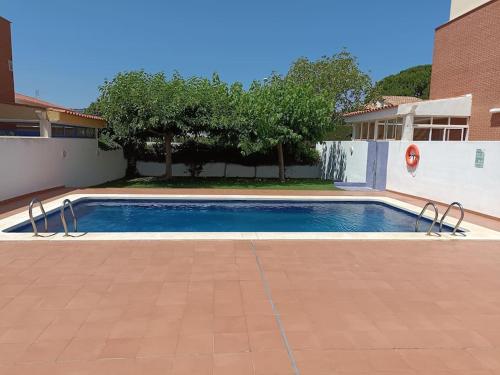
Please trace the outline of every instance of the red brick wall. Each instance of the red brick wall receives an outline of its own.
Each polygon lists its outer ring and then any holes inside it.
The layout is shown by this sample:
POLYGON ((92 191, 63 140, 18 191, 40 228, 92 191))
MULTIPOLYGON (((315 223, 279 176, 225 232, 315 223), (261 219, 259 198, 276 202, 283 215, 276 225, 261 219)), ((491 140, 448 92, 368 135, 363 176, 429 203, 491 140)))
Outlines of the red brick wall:
POLYGON ((0 16, 0 103, 15 103, 14 84, 14 73, 9 68, 9 61, 12 61, 12 48, 10 30, 10 22, 0 16))
POLYGON ((10 22, 0 16, 0 103, 14 103, 15 99, 13 73, 9 68, 9 61, 12 61, 11 33, 10 30, 10 22))
POLYGON ((500 123, 498 115, 493 115, 488 111, 492 108, 500 108, 500 0, 494 0, 436 29, 431 87, 431 99, 447 98, 467 94, 473 94, 473 99, 469 138, 471 140, 500 140, 500 123))

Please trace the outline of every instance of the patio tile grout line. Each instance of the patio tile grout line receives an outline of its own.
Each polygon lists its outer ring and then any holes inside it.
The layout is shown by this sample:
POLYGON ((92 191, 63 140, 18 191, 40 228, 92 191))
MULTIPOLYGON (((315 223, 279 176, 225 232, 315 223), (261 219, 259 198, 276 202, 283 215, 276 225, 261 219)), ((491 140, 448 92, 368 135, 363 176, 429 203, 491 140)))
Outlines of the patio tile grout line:
POLYGON ((251 246, 251 250, 255 258, 259 272, 261 280, 264 286, 265 292, 268 300, 271 305, 274 317, 277 323, 281 337, 289 358, 291 366, 295 375, 300 375, 300 371, 298 367, 291 347, 288 340, 280 314, 275 304, 273 299, 271 290, 259 257, 256 251, 254 241, 250 241, 251 246))

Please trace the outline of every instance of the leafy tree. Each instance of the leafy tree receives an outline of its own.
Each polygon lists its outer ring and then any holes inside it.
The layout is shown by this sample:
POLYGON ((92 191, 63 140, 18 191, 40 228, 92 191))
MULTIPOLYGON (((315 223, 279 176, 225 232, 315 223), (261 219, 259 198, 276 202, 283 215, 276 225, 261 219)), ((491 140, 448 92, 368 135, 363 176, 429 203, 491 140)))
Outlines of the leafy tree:
POLYGON ((229 86, 219 80, 218 76, 214 76, 212 80, 212 89, 210 95, 212 99, 212 122, 209 134, 211 141, 224 147, 237 147, 239 143, 241 135, 241 129, 244 129, 246 123, 242 122, 238 111, 241 100, 245 92, 241 83, 237 82, 229 86))
POLYGON ((191 140, 196 140, 202 138, 204 142, 207 137, 215 139, 227 137, 224 133, 228 131, 232 123, 232 118, 233 114, 232 105, 231 90, 226 83, 222 82, 217 74, 214 74, 211 80, 195 77, 190 80, 190 86, 192 100, 190 105, 192 110, 191 116, 187 117, 186 136, 189 136, 191 140))
POLYGON ((346 50, 332 56, 325 56, 315 61, 311 61, 304 57, 300 58, 293 63, 286 77, 293 82, 303 85, 311 85, 316 93, 322 95, 330 101, 333 109, 332 117, 335 124, 343 122, 342 113, 351 111, 359 108, 365 102, 372 92, 372 81, 368 75, 360 70, 357 59, 346 50))
POLYGON ((91 109, 89 110, 96 111, 104 117, 108 124, 108 134, 112 134, 112 139, 123 147, 125 156, 127 159, 127 176, 133 176, 137 174, 136 165, 136 157, 138 150, 144 146, 144 124, 149 120, 151 113, 150 108, 149 95, 148 97, 150 75, 142 71, 131 71, 117 74, 111 81, 106 80, 100 88, 100 96, 91 109))
POLYGON ((105 82, 101 89, 101 96, 91 110, 101 112, 108 122, 109 131, 123 147, 129 163, 128 176, 135 174, 135 158, 139 148, 148 139, 158 139, 164 144, 166 168, 164 178, 169 180, 172 176, 172 144, 175 137, 182 140, 193 139, 209 133, 214 122, 224 116, 225 107, 229 104, 227 87, 215 74, 212 80, 196 77, 185 79, 176 73, 168 81, 163 73, 149 74, 142 71, 119 73, 113 80, 105 82))
POLYGON ((172 143, 175 136, 181 136, 183 132, 185 117, 190 104, 189 99, 188 84, 178 73, 174 74, 171 80, 167 81, 164 75, 161 73, 155 76, 151 81, 150 88, 150 100, 152 108, 152 115, 147 122, 143 124, 143 129, 157 138, 164 142, 165 158, 165 171, 164 178, 169 180, 172 176, 172 143))
POLYGON ((152 139, 163 145, 166 166, 164 178, 172 178, 172 145, 174 141, 195 144, 199 141, 206 143, 207 139, 213 144, 240 148, 244 154, 266 152, 275 148, 278 154, 280 179, 284 180, 284 147, 306 153, 320 140, 325 131, 333 129, 332 124, 342 121, 341 113, 358 108, 371 93, 371 79, 360 70, 355 58, 345 51, 330 57, 324 57, 316 61, 310 61, 304 58, 298 59, 291 67, 286 77, 273 75, 269 81, 263 83, 255 82, 247 92, 239 82, 229 87, 216 74, 210 79, 194 77, 185 79, 177 73, 168 79, 163 73, 151 74, 141 71, 119 73, 113 80, 103 82, 98 100, 87 109, 87 113, 102 115, 108 121, 108 128, 102 133, 102 139, 110 143, 116 142, 122 146, 128 161, 127 176, 136 174, 135 159, 148 140, 152 139))
POLYGON ((260 152, 273 148, 277 151, 279 170, 279 177, 281 181, 285 181, 284 168, 284 155, 283 148, 287 145, 298 145, 305 144, 314 145, 321 137, 330 124, 331 106, 325 97, 316 93, 312 85, 302 84, 274 75, 267 83, 254 82, 249 91, 240 97, 239 104, 240 111, 237 118, 239 122, 247 125, 241 139, 240 146, 244 153, 260 152))
POLYGON ((155 135, 163 138, 165 146, 165 158, 166 168, 165 179, 172 178, 172 143, 174 136, 183 141, 194 140, 209 135, 214 132, 215 125, 219 119, 224 118, 227 102, 227 87, 215 74, 212 80, 195 77, 184 79, 176 73, 170 81, 162 80, 154 81, 152 90, 154 106, 153 115, 145 129, 155 135))
POLYGON ((432 68, 432 65, 420 65, 402 71, 396 74, 386 77, 376 83, 375 88, 375 93, 378 95, 413 96, 423 99, 428 99, 430 91, 430 84, 432 68))
POLYGON ((83 113, 91 115, 100 116, 102 116, 102 112, 100 108, 99 98, 97 100, 91 103, 90 104, 88 107, 83 110, 83 113))

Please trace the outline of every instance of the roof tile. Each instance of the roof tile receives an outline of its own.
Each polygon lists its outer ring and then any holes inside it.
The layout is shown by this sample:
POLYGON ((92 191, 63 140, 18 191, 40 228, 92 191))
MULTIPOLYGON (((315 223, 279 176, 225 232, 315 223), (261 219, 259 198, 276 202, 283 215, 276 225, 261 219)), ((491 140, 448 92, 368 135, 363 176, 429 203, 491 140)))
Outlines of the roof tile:
POLYGON ((416 102, 420 102, 423 100, 417 97, 409 96, 382 96, 382 99, 376 102, 367 104, 364 109, 352 112, 346 113, 342 116, 349 117, 362 114, 367 113, 375 112, 392 108, 396 107, 402 104, 412 103, 416 102))
POLYGON ((93 115, 86 114, 64 107, 60 105, 41 100, 36 98, 18 93, 15 93, 15 100, 17 104, 22 104, 37 107, 43 108, 76 116, 84 118, 99 120, 104 120, 102 117, 93 115))

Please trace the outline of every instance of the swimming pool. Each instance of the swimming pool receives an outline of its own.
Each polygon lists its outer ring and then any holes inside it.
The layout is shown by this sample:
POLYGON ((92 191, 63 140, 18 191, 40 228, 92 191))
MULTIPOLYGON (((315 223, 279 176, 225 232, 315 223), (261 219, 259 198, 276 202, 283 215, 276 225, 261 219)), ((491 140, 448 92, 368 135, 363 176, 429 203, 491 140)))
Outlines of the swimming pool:
MULTIPOLYGON (((415 232, 416 214, 382 202, 357 200, 314 200, 300 199, 288 200, 254 199, 250 200, 236 199, 187 199, 143 198, 139 199, 95 198, 80 198, 73 203, 75 213, 78 220, 78 231, 88 233, 153 232, 277 232, 285 233, 290 232, 415 232)), ((59 213, 59 209, 48 211, 48 232, 64 232, 59 213)), ((25 233, 33 231, 30 221, 24 221, 5 230, 7 232, 25 233)), ((420 231, 427 231, 432 221, 422 218, 420 231)), ((37 220, 38 229, 43 227, 43 217, 39 216, 37 220)), ((71 231, 72 229, 70 215, 68 210, 66 216, 71 231)), ((444 226, 442 231, 451 232, 450 226, 444 226)))

